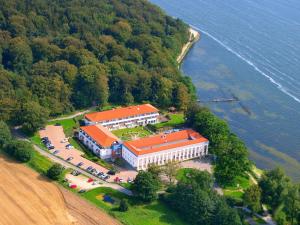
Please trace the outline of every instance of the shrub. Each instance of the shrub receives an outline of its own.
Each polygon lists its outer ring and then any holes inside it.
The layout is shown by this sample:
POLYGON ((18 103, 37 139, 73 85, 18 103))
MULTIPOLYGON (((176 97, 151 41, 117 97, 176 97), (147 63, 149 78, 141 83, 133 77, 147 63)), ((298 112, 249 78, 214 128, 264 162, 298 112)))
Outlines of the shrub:
POLYGON ((14 140, 7 144, 7 145, 5 148, 5 152, 16 159, 17 160, 21 162, 29 162, 32 157, 33 153, 33 149, 31 144, 27 142, 18 140, 14 140))
POLYGON ((128 211, 129 207, 128 201, 126 199, 122 199, 120 202, 119 209, 119 211, 124 212, 128 211))
POLYGON ((53 180, 58 180, 60 177, 63 171, 63 167, 59 164, 55 163, 57 164, 55 164, 48 169, 47 174, 48 177, 53 180))

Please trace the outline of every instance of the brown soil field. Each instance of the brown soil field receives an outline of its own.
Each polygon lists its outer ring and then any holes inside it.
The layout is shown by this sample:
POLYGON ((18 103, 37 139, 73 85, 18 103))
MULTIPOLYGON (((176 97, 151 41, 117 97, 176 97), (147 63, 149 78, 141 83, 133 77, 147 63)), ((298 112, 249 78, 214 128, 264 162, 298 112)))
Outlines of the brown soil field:
POLYGON ((79 225, 119 225, 120 223, 99 209, 82 199, 78 196, 56 185, 24 165, 16 163, 0 155, 0 210, 1 214, 0 219, 0 225, 13 225, 24 224, 29 225, 33 224, 44 225, 72 225, 70 224, 79 225))

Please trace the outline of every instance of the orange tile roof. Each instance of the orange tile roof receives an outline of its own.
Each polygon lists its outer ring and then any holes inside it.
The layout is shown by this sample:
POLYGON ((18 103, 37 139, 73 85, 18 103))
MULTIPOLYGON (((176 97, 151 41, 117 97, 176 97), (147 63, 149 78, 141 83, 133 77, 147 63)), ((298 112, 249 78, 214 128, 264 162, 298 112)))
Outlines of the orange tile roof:
POLYGON ((141 105, 131 106, 128 107, 118 108, 110 110, 100 112, 90 113, 85 115, 85 118, 93 122, 105 121, 108 120, 126 118, 124 117, 134 116, 142 114, 158 112, 158 109, 153 106, 149 104, 145 104, 141 105))
POLYGON ((136 155, 140 155, 152 153, 170 149, 185 146, 199 143, 208 142, 208 139, 205 138, 195 131, 191 129, 186 129, 188 130, 184 130, 167 134, 161 134, 152 136, 145 138, 143 138, 136 140, 124 142, 123 144, 136 155))
POLYGON ((93 125, 89 126, 83 126, 79 128, 82 130, 92 138, 98 144, 102 146, 103 147, 110 147, 115 141, 119 141, 119 139, 106 128, 100 125, 93 125))

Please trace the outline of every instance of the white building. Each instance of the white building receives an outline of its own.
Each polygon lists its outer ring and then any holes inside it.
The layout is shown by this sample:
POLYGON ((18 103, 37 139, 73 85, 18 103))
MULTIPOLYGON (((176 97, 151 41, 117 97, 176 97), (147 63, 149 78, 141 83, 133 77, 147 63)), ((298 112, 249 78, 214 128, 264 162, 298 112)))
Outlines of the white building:
POLYGON ((158 114, 158 109, 153 106, 149 104, 140 105, 118 108, 106 111, 91 113, 85 115, 85 120, 87 124, 91 125, 100 124, 105 127, 106 127, 110 130, 114 130, 119 129, 140 126, 144 126, 148 124, 154 124, 158 122, 159 112, 158 114))
POLYGON ((93 125, 89 126, 85 126, 81 127, 78 135, 79 140, 86 146, 96 155, 101 158, 104 159, 110 158, 115 155, 116 156, 121 154, 121 147, 120 147, 118 152, 118 146, 120 146, 120 140, 106 128, 100 125, 93 125))
POLYGON ((122 156, 130 165, 138 170, 143 170, 147 169, 148 165, 151 164, 163 165, 167 162, 171 160, 178 161, 182 161, 204 156, 208 154, 208 147, 209 141, 198 133, 190 129, 166 134, 162 134, 136 140, 124 142, 122 148, 122 156))

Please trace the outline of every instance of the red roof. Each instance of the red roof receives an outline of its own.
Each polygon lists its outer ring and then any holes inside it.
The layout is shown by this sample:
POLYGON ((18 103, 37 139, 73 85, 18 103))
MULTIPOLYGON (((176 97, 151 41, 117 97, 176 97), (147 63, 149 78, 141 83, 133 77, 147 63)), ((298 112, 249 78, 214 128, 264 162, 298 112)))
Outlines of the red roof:
POLYGON ((199 143, 208 142, 208 139, 205 138, 195 131, 191 129, 186 129, 188 130, 184 130, 167 134, 161 134, 152 136, 145 138, 143 138, 136 140, 124 142, 124 145, 136 155, 140 155, 152 153, 179 147, 195 144, 199 143))
POLYGON ((100 112, 90 113, 85 115, 85 118, 90 121, 94 122, 105 121, 109 120, 125 118, 130 116, 134 116, 143 114, 152 113, 158 112, 158 109, 153 106, 149 104, 145 104, 141 105, 131 106, 128 107, 118 108, 110 110, 100 112))
POLYGON ((110 147, 114 142, 120 140, 106 128, 100 125, 92 125, 90 126, 86 126, 80 127, 81 129, 82 130, 92 138, 98 144, 102 146, 103 147, 110 147))

